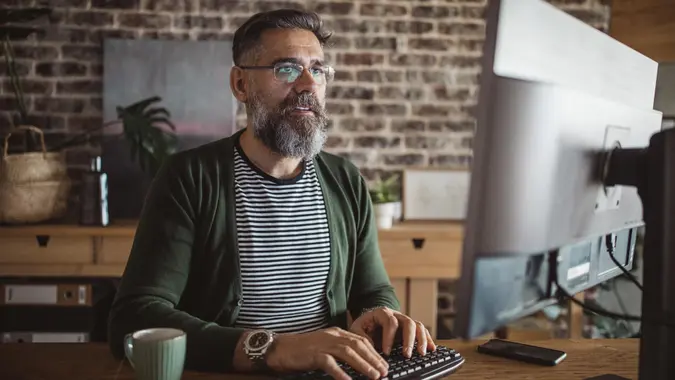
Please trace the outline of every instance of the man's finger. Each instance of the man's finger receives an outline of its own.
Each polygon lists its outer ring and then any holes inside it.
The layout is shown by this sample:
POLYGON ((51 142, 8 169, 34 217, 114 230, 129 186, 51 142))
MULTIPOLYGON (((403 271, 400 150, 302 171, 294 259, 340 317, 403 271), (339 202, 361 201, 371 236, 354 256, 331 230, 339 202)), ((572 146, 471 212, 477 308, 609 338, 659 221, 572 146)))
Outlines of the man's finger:
POLYGON ((416 332, 417 342, 417 350, 420 355, 425 355, 427 351, 428 339, 427 330, 423 323, 419 322, 416 322, 417 328, 416 332))
POLYGON ((351 346, 360 356, 366 360, 372 365, 380 372, 380 376, 382 377, 386 376, 389 367, 387 362, 376 350, 373 346, 369 344, 363 339, 355 338, 357 339, 351 339, 351 346))
POLYGON ((355 326, 357 327, 352 327, 351 332, 366 339, 371 345, 372 346, 376 345, 368 333, 360 326, 355 326))
POLYGON ((399 325, 402 330, 403 344, 403 355, 409 358, 412 354, 412 350, 415 342, 415 337, 417 329, 417 326, 414 320, 402 314, 397 314, 399 325))
POLYGON ((381 372, 381 376, 385 376, 389 366, 387 362, 377 351, 373 345, 368 343, 370 341, 367 337, 363 337, 353 332, 345 331, 341 333, 341 335, 344 344, 349 346, 357 352, 362 358, 366 360, 379 371, 381 372))
POLYGON ((331 356, 327 354, 319 354, 316 358, 315 367, 321 369, 334 379, 347 380, 351 380, 351 377, 346 374, 338 365, 335 359, 331 356))
POLYGON ((358 352, 348 344, 341 344, 330 348, 330 354, 335 358, 349 365, 351 368, 360 373, 367 376, 372 379, 377 379, 381 377, 380 373, 375 366, 374 366, 361 356, 363 353, 358 352))
POLYGON ((391 354, 391 351, 399 325, 399 321, 392 311, 386 310, 383 310, 376 312, 377 323, 381 326, 382 332, 382 350, 384 354, 389 355, 391 354))
POLYGON ((430 351, 435 351, 437 347, 428 329, 425 328, 425 332, 427 337, 427 349, 430 351))

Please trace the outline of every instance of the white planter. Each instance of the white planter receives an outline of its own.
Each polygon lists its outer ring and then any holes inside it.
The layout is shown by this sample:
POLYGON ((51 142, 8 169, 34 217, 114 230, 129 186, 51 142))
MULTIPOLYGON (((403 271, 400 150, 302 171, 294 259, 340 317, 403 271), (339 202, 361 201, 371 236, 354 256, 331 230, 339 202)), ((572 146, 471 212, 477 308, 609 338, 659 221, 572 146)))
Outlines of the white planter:
POLYGON ((391 202, 389 203, 385 203, 375 204, 374 207, 377 227, 381 229, 387 229, 392 228, 396 212, 396 202, 391 202))
POLYGON ((402 205, 401 201, 396 201, 398 202, 394 202, 395 208, 394 214, 393 218, 395 222, 401 221, 402 219, 402 205))

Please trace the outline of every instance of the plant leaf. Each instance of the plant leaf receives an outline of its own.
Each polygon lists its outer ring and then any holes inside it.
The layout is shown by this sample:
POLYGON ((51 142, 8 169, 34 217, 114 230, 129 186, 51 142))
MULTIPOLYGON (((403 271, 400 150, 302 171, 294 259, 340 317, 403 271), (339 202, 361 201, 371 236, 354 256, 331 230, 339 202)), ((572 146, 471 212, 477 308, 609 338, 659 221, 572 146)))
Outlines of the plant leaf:
POLYGON ((137 114, 142 114, 145 109, 152 104, 161 101, 161 98, 158 96, 153 96, 142 100, 125 107, 125 109, 128 113, 137 114))
POLYGON ((3 44, 5 55, 5 60, 12 87, 17 103, 20 119, 20 123, 23 124, 27 122, 27 109, 25 102, 23 89, 16 68, 13 49, 8 37, 5 37, 3 44))
POLYGON ((163 130, 162 125, 167 125, 172 131, 176 129, 174 125, 169 118, 170 112, 162 107, 152 108, 151 105, 162 100, 157 96, 153 96, 125 107, 116 107, 118 117, 123 121, 123 134, 130 144, 132 160, 137 162, 143 171, 154 174, 166 157, 174 153, 177 140, 173 132, 163 130))
POLYGON ((165 124, 170 128, 175 131, 175 127, 172 122, 168 119, 164 117, 154 117, 149 119, 149 120, 153 125, 153 127, 156 123, 165 124))
POLYGON ((170 112, 161 106, 160 108, 153 108, 149 109, 144 112, 144 116, 148 118, 156 116, 163 116, 169 118, 170 118, 170 112))

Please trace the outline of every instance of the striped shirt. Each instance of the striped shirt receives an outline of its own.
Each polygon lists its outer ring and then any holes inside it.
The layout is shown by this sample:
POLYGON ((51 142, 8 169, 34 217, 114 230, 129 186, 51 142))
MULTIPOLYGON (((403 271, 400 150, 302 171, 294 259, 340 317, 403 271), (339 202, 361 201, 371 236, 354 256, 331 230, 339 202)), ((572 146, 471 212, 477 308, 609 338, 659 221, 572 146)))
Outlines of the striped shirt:
POLYGON ((242 281, 243 301, 236 325, 246 329, 262 328, 281 333, 288 332, 306 332, 326 327, 328 320, 328 306, 326 296, 326 284, 330 263, 330 246, 328 224, 322 191, 312 161, 306 161, 301 173, 296 178, 279 180, 268 175, 251 163, 237 143, 234 157, 237 233, 242 281))

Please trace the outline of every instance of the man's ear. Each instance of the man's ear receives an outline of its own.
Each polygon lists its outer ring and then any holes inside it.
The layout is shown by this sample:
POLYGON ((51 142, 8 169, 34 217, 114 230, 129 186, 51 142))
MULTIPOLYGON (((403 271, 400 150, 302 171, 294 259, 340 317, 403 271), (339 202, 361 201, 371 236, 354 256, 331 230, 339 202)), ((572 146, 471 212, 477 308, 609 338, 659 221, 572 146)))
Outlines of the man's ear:
POLYGON ((246 103, 247 99, 248 88, 247 88, 245 75, 243 70, 235 66, 231 69, 230 76, 230 84, 232 93, 239 102, 246 103))

